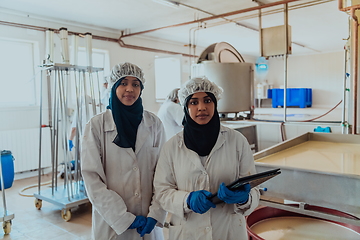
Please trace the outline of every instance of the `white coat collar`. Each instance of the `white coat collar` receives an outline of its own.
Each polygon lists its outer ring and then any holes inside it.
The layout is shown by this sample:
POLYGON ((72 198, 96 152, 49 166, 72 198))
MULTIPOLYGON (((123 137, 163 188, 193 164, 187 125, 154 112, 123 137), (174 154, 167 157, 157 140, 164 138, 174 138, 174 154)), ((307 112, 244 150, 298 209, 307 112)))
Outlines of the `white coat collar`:
MULTIPOLYGON (((155 124, 155 120, 148 111, 144 110, 143 113, 143 117, 141 122, 139 125, 138 129, 138 133, 142 133, 141 134, 137 134, 137 137, 135 147, 135 154, 139 152, 139 151, 143 145, 146 139, 150 133, 151 126, 155 124)), ((116 131, 116 127, 115 123, 113 119, 112 113, 110 109, 107 109, 104 113, 104 131, 107 132, 112 131, 116 131)), ((115 139, 116 135, 116 133, 114 137, 115 139)))
MULTIPOLYGON (((225 140, 225 135, 229 130, 229 128, 225 127, 224 126, 220 124, 220 132, 218 136, 218 138, 215 144, 208 157, 210 157, 214 151, 215 152, 217 150, 224 144, 225 140)), ((182 146, 186 147, 184 142, 183 135, 183 131, 182 131, 177 134, 178 138, 178 145, 181 149, 182 146)))

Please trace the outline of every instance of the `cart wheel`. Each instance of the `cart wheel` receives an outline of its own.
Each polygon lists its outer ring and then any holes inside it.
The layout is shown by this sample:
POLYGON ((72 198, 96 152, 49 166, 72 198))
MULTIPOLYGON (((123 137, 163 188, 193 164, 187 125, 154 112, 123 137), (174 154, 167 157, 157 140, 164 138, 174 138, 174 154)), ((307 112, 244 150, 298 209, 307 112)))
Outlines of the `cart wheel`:
POLYGON ((71 213, 70 209, 62 209, 61 211, 61 215, 63 219, 67 222, 71 219, 71 213))
POLYGON ((36 198, 35 201, 35 206, 39 211, 41 209, 42 205, 42 200, 36 198))
POLYGON ((8 235, 11 231, 11 221, 5 221, 7 222, 3 222, 3 228, 5 235, 8 235))

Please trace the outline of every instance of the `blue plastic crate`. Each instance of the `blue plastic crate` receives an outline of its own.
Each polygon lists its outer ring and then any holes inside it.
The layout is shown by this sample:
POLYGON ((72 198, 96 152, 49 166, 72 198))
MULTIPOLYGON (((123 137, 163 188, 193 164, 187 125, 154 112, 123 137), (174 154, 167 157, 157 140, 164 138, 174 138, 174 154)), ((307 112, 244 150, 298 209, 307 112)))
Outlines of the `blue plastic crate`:
MULTIPOLYGON (((286 103, 287 106, 297 106, 301 108, 310 107, 312 106, 312 89, 310 88, 287 88, 286 103)), ((272 106, 273 108, 277 108, 278 106, 283 107, 284 105, 284 89, 281 89, 276 88, 272 89, 272 106)))
MULTIPOLYGON (((4 188, 7 189, 11 187, 13 183, 14 179, 14 163, 13 161, 14 159, 11 153, 11 151, 4 150, 2 151, 1 152, 1 158, 2 172, 4 183, 4 188)), ((0 180, 0 191, 1 189, 1 178, 0 180)))

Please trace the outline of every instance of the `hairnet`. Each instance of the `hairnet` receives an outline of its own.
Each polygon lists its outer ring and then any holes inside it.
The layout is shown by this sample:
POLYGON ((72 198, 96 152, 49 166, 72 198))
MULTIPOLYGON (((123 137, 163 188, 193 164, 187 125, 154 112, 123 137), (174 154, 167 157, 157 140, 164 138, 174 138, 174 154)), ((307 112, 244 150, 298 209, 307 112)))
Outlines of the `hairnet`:
POLYGON ((136 77, 142 84, 143 87, 145 83, 145 81, 144 74, 141 68, 136 65, 131 63, 125 62, 126 63, 122 63, 115 65, 111 71, 109 81, 109 88, 113 88, 111 87, 120 79, 129 76, 136 77))
POLYGON ((179 92, 179 96, 180 104, 184 106, 186 98, 191 95, 198 92, 209 92, 213 94, 218 102, 221 98, 221 97, 223 90, 213 82, 209 81, 204 75, 203 77, 199 77, 193 78, 185 83, 181 88, 179 92))
POLYGON ((166 100, 171 100, 169 101, 175 102, 178 98, 178 92, 180 89, 181 88, 176 88, 174 89, 167 95, 166 100))

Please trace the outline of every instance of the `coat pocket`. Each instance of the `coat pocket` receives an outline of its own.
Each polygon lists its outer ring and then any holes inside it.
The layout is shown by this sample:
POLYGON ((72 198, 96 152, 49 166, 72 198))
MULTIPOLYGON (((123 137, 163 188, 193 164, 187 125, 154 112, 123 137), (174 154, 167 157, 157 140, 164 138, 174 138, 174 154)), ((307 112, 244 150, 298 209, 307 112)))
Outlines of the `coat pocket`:
POLYGON ((148 167, 150 171, 155 171, 155 169, 159 156, 159 147, 147 147, 147 157, 149 162, 148 163, 148 167))

